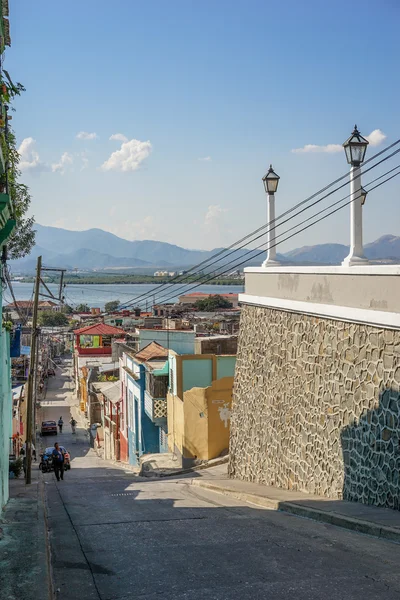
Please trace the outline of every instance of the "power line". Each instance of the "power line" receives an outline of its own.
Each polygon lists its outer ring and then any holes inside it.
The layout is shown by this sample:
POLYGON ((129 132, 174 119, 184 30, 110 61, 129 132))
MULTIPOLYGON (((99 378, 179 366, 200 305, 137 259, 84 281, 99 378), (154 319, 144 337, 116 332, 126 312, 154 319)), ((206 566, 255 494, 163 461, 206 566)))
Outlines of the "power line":
MULTIPOLYGON (((274 228, 270 226, 275 223, 316 197, 340 181, 348 177, 348 173, 346 173, 323 188, 297 204, 268 223, 263 225, 251 233, 230 245, 228 248, 224 249, 192 267, 186 272, 184 277, 180 276, 176 276, 167 283, 162 285, 159 291, 163 288, 168 287, 175 283, 182 283, 190 277, 189 273, 195 269, 205 265, 207 262, 212 261, 211 265, 222 260, 214 261, 217 257, 222 255, 241 243, 267 227, 270 227, 269 231, 274 228)), ((377 158, 392 148, 400 143, 400 138, 381 151, 377 153, 364 162, 364 166, 377 158)), ((327 194, 323 197, 304 209, 306 210, 328 197, 349 183, 346 182, 327 194)), ((149 297, 148 291, 136 297, 130 302, 120 306, 125 307, 133 304, 145 296, 149 297)), ((387 160, 396 154, 399 149, 363 172, 365 173, 387 160)), ((290 218, 293 218, 304 211, 300 211, 290 218)), ((248 244, 243 245, 234 250, 237 251, 248 244)), ((291 219, 288 219, 279 225, 280 226, 291 219)), ((225 258, 233 253, 229 252, 225 258)))
MULTIPOLYGON (((347 181, 346 183, 340 185, 336 189, 331 191, 327 194, 319 199, 314 201, 311 205, 304 208, 299 211, 294 215, 285 220, 277 226, 283 225, 310 208, 311 208, 333 194, 334 193, 347 185, 347 181)), ((132 301, 124 304, 119 307, 124 308, 131 305, 135 303, 142 304, 144 300, 148 299, 155 294, 146 292, 141 295, 137 297, 132 299, 132 301), (142 300, 139 299, 142 298, 142 300), (137 301, 140 300, 140 302, 137 301)), ((375 168, 380 164, 391 158, 400 152, 400 149, 398 149, 392 153, 388 156, 382 159, 377 163, 373 165, 367 169, 363 171, 364 174, 375 168)), ((235 253, 240 249, 247 245, 245 243, 244 245, 228 253, 224 258, 228 258, 231 255, 235 253)), ((266 234, 264 232, 250 241, 253 242, 266 234)), ((294 228, 290 228, 292 229, 287 230, 281 234, 277 235, 274 239, 280 237, 289 231, 290 231, 294 228)), ((247 256, 255 250, 250 250, 243 256, 247 256)), ((161 287, 168 287, 173 284, 171 282, 161 287)), ((219 274, 219 276, 226 273, 230 270, 232 270, 232 266, 229 270, 219 274)), ((253 236, 255 232, 253 232, 247 236, 247 238, 253 236)), ((217 260, 210 264, 214 264, 220 261, 221 259, 217 260)), ((287 212, 280 216, 279 215, 278 219, 285 214, 289 211, 285 211, 287 212)), ((226 264, 231 264, 235 261, 231 261, 226 264)), ((203 275, 200 277, 207 277, 207 274, 203 275)), ((183 282, 185 278, 179 282, 179 284, 183 282)), ((303 203, 299 203, 298 206, 304 203, 304 200, 303 203)), ((264 229, 268 224, 263 226, 264 229)), ((256 232, 260 231, 260 227, 256 232)), ((377 156, 384 151, 381 151, 377 156)), ((372 160, 373 156, 368 162, 372 160)), ((162 288, 157 291, 160 292, 162 288)), ((348 195, 344 198, 346 198, 350 195, 348 195)), ((350 180, 353 181, 354 178, 350 180)), ((221 266, 220 268, 222 268, 222 264, 221 266)), ((296 225, 299 226, 300 224, 296 225)), ((199 281, 199 279, 196 280, 199 281)), ((239 263, 242 264, 244 263, 239 263)), ((181 289, 183 288, 178 288, 181 289)))
MULTIPOLYGON (((286 241, 297 235, 302 232, 339 211, 361 197, 361 193, 359 196, 350 200, 341 206, 333 210, 329 213, 321 217, 312 223, 308 225, 299 231, 294 233, 281 241, 286 241)), ((399 171, 393 175, 392 175, 385 180, 372 187, 369 191, 371 191, 379 187, 400 174, 400 171, 399 171)), ((206 282, 202 282, 186 290, 186 293, 191 290, 196 288, 213 279, 216 278, 216 275, 212 275, 206 282)), ((265 253, 268 248, 262 250, 253 257, 256 257, 265 253)), ((168 300, 172 299, 176 296, 172 296, 163 302, 168 302, 168 300)), ((245 262, 246 260, 236 265, 239 266, 245 262)), ((275 244, 268 247, 273 247, 279 244, 275 244)), ((400 168, 400 166, 396 168, 400 168)))

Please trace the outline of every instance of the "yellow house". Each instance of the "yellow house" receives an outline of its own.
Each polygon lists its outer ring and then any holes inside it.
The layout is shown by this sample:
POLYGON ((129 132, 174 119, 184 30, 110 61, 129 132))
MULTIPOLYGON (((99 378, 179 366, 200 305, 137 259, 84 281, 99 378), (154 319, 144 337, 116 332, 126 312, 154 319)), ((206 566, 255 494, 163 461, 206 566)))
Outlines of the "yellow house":
POLYGON ((212 355, 178 355, 170 350, 169 358, 170 372, 170 390, 167 397, 168 443, 169 450, 181 457, 184 465, 192 463, 195 459, 202 460, 209 460, 218 456, 229 448, 230 417, 231 413, 232 393, 236 356, 226 355, 222 356, 212 355))

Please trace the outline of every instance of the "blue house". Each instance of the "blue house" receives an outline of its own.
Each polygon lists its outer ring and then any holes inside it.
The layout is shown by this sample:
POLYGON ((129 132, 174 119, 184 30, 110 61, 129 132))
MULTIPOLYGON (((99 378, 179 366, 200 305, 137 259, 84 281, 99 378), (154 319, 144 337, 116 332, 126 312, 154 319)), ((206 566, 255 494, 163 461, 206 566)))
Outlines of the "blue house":
POLYGON ((168 388, 168 350, 156 342, 152 342, 135 355, 124 352, 122 360, 121 379, 123 387, 124 418, 120 428, 121 444, 121 458, 126 457, 131 465, 139 465, 139 458, 142 454, 167 452, 167 403, 166 399, 168 388), (122 449, 127 447, 127 453, 122 449))

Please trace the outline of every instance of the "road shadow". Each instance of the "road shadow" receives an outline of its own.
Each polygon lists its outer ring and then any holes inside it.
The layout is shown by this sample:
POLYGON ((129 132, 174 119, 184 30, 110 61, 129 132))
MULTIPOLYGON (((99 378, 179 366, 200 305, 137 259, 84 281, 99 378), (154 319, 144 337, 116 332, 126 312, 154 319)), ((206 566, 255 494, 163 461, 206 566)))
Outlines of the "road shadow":
POLYGON ((341 433, 341 441, 344 469, 343 499, 381 507, 385 507, 400 510, 400 392, 389 387, 381 392, 378 406, 372 410, 368 410, 357 420, 343 429, 341 433))

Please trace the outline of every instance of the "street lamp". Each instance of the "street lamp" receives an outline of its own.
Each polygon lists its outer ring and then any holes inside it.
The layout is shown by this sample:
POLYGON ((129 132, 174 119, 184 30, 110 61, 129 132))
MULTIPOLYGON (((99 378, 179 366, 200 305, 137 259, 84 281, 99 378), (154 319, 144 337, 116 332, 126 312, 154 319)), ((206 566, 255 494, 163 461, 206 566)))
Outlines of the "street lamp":
POLYGON ((364 160, 369 141, 361 135, 356 125, 351 135, 343 144, 345 151, 347 162, 351 165, 350 174, 350 249, 349 254, 342 263, 343 266, 349 266, 363 264, 367 263, 368 261, 364 254, 363 245, 363 226, 362 219, 363 215, 362 208, 365 202, 367 193, 361 185, 361 165, 364 160))
POLYGON ((264 187, 267 194, 272 195, 277 191, 278 186, 280 177, 275 173, 272 167, 272 165, 270 165, 270 167, 267 173, 263 178, 264 187))
POLYGON ((275 231, 275 193, 278 187, 280 177, 275 172, 270 164, 270 168, 262 180, 264 184, 265 191, 267 195, 267 257, 262 266, 273 266, 279 263, 276 256, 275 231))

